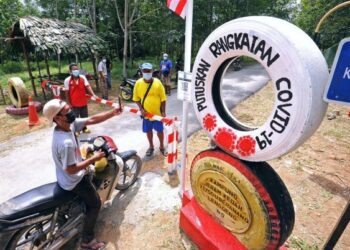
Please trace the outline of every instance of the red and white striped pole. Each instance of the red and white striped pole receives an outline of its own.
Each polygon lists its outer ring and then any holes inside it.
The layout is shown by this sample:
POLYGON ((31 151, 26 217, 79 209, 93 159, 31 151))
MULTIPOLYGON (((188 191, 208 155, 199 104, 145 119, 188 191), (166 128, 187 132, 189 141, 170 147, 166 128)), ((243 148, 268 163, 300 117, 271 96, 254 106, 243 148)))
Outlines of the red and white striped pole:
POLYGON ((55 99, 60 99, 60 93, 61 89, 63 92, 65 89, 64 87, 59 85, 55 85, 51 84, 49 80, 45 80, 41 83, 42 87, 42 88, 46 88, 47 87, 51 89, 53 93, 55 99))
MULTIPOLYGON (((87 96, 89 99, 108 106, 116 108, 119 108, 119 104, 115 103, 114 103, 111 101, 103 99, 99 97, 87 95, 87 96)), ((173 122, 173 120, 171 118, 163 117, 157 115, 153 115, 153 114, 148 113, 144 116, 147 118, 163 122, 164 123, 167 125, 171 125, 173 122)), ((140 110, 138 110, 138 109, 125 106, 124 105, 123 110, 126 111, 137 114, 138 115, 142 115, 140 110)))
MULTIPOLYGON (((179 137, 178 128, 180 123, 176 117, 173 119, 165 117, 154 115, 147 113, 145 117, 151 119, 157 120, 162 122, 169 126, 168 135, 167 140, 168 138, 168 153, 167 157, 168 173, 170 175, 175 174, 177 170, 176 168, 177 162, 177 145, 179 137)), ((120 105, 111 101, 107 100, 94 96, 86 95, 89 99, 99 103, 104 104, 108 106, 116 108, 120 108, 120 105)), ((141 111, 137 109, 124 106, 123 110, 139 115, 141 115, 141 111)))

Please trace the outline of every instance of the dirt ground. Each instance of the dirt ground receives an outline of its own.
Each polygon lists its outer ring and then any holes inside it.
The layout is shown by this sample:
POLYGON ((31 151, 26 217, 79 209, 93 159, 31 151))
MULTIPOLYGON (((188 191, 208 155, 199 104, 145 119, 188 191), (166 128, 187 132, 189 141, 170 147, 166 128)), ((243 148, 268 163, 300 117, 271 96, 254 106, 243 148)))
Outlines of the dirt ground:
MULTIPOLYGON (((349 170, 350 164, 350 119, 348 115, 349 109, 343 106, 330 104, 325 117, 320 127, 310 139, 300 147, 291 153, 269 162, 280 176, 290 192, 294 205, 296 216, 294 231, 285 244, 290 249, 321 249, 327 239, 350 198, 350 174, 349 170)), ((179 230, 179 213, 180 205, 170 212, 159 211, 148 217, 144 217, 135 225, 121 224, 116 238, 107 232, 101 233, 101 237, 108 239, 115 244, 109 244, 109 249, 196 249, 179 230)), ((239 105, 233 112, 242 121, 252 124, 260 124, 266 118, 266 114, 271 107, 273 98, 266 98, 272 94, 270 83, 265 89, 259 92, 253 97, 239 105), (256 103, 265 103, 265 105, 256 105, 256 103), (265 101, 270 99, 270 103, 265 101)), ((202 130, 189 137, 187 151, 188 157, 187 178, 189 175, 191 162, 197 153, 209 147, 210 141, 205 132, 202 130)), ((143 173, 153 172, 166 177, 166 168, 158 166, 165 166, 164 160, 158 157, 150 161, 144 162, 143 173)), ((350 226, 348 226, 334 249, 350 250, 350 226)), ((186 183, 187 188, 190 188, 190 182, 188 177, 186 183)))
MULTIPOLYGON (((296 214, 296 219, 293 233, 285 245, 290 249, 321 249, 350 198, 350 117, 348 117, 349 108, 343 106, 331 104, 328 108, 327 114, 333 114, 332 119, 325 117, 320 127, 312 137, 300 147, 291 153, 269 162, 284 181, 292 197, 296 214)), ((97 229, 100 238, 109 242, 106 249, 196 249, 181 233, 179 227, 179 213, 180 205, 179 201, 168 210, 153 210, 149 213, 141 212, 145 209, 141 203, 127 211, 127 206, 137 195, 141 191, 139 182, 125 195, 121 193, 116 194, 117 198, 103 210, 99 219, 97 229), (132 224, 127 217, 126 210, 133 218, 132 224), (124 198, 123 205, 117 203, 124 198)), ((266 101, 271 94, 271 88, 267 88, 238 106, 233 113, 248 123, 257 124, 263 120, 264 115, 256 115, 266 113, 273 105, 266 101), (256 105, 256 103, 264 103, 267 105, 256 105)), ((46 126, 45 122, 29 130, 26 122, 26 117, 9 119, 4 110, 4 106, 0 106, 0 120, 2 131, 0 135, 0 141, 5 141, 15 135, 26 133, 46 126)), ((188 157, 187 176, 189 176, 191 162, 197 153, 209 147, 209 139, 203 130, 192 135, 188 140, 188 157)), ((147 180, 149 174, 154 174, 165 180, 167 176, 164 157, 156 156, 152 159, 144 162, 141 181, 147 180)), ((350 226, 348 226, 339 241, 335 249, 350 250, 350 226)), ((164 195, 171 192, 173 196, 175 191, 169 188, 164 195)), ((189 178, 186 178, 187 188, 190 188, 189 178)), ((100 108, 96 105, 94 109, 93 113, 100 108)), ((154 189, 154 195, 161 190, 154 189)))

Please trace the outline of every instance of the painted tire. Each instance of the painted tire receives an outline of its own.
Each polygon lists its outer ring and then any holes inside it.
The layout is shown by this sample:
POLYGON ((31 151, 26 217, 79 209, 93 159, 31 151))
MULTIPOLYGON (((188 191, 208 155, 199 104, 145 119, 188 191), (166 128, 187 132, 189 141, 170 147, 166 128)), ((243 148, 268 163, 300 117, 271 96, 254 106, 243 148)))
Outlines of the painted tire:
POLYGON ((13 77, 8 80, 9 90, 9 96, 12 103, 15 107, 19 108, 24 107, 28 105, 28 93, 25 85, 21 79, 22 78, 17 77, 13 77))
POLYGON ((247 17, 237 19, 224 24, 211 33, 200 48, 195 61, 192 74, 192 97, 194 109, 198 120, 214 142, 225 151, 241 159, 252 161, 264 161, 276 158, 296 148, 312 135, 321 123, 328 105, 322 100, 323 91, 329 75, 326 62, 322 54, 310 37, 297 27, 283 20, 271 17, 247 17), (223 104, 220 91, 221 79, 230 62, 237 56, 246 56, 254 59, 264 66, 274 83, 275 102, 273 110, 262 126, 257 128, 251 128, 238 121, 223 104))
MULTIPOLYGON (((17 108, 13 105, 9 105, 11 106, 6 107, 6 113, 12 115, 27 115, 29 113, 28 106, 27 107, 17 108)), ((37 112, 41 111, 42 107, 42 104, 40 102, 34 101, 34 105, 35 107, 37 112)))
POLYGON ((240 160, 218 149, 203 151, 196 156, 192 163, 191 170, 191 185, 195 198, 202 207, 223 226, 228 230, 248 249, 278 249, 286 240, 290 235, 294 225, 295 215, 292 201, 287 189, 280 178, 268 163, 264 162, 249 162, 240 160))

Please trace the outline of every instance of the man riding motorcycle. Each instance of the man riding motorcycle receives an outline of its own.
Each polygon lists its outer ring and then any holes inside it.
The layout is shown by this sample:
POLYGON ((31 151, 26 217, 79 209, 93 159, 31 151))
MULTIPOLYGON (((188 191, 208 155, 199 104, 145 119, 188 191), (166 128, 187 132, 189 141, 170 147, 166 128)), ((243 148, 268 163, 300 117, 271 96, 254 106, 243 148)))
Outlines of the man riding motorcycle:
POLYGON ((50 123, 55 122, 56 126, 53 133, 52 148, 52 154, 56 169, 57 180, 59 187, 65 190, 70 191, 78 195, 84 202, 86 206, 86 217, 83 230, 83 237, 81 247, 84 249, 99 249, 104 248, 105 243, 95 239, 93 231, 101 205, 100 197, 86 172, 87 167, 105 156, 105 152, 96 152, 92 157, 82 160, 75 132, 79 132, 87 125, 98 124, 121 113, 121 109, 115 109, 97 114, 87 118, 76 119, 75 115, 68 104, 61 100, 55 99, 50 101, 44 106, 43 115, 48 119, 50 123))

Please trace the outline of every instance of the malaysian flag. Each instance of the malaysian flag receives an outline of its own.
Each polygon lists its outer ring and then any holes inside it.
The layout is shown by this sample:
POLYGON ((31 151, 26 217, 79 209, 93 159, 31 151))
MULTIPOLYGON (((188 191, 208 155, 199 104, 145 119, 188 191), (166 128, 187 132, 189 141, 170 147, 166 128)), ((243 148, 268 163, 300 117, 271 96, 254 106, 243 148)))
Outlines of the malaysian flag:
POLYGON ((187 0, 167 0, 167 7, 173 11, 178 15, 182 17, 184 19, 186 14, 186 10, 187 0))

